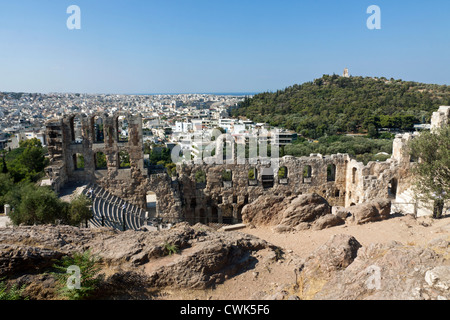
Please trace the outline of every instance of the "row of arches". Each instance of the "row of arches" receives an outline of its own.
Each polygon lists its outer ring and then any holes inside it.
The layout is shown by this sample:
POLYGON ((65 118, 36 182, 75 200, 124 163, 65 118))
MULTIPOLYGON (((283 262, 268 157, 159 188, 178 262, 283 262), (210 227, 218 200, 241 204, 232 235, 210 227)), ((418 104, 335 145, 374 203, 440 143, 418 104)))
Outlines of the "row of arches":
MULTIPOLYGON (((77 115, 70 118, 70 125, 71 139, 72 143, 77 144, 83 143, 84 139, 88 137, 88 133, 83 125, 82 116, 77 115)), ((88 126, 90 127, 90 132, 92 132, 92 142, 98 144, 105 142, 105 123, 103 117, 97 115, 90 118, 88 126)), ((119 142, 128 142, 129 138, 129 122, 126 116, 117 116, 115 119, 114 132, 115 130, 115 139, 119 142)))
MULTIPOLYGON (((99 151, 94 154, 94 164, 95 170, 108 170, 108 163, 107 158, 104 152, 99 151)), ((121 151, 117 153, 117 161, 116 159, 117 164, 115 167, 119 169, 127 169, 131 167, 129 153, 126 151, 121 151)), ((72 157, 74 171, 81 171, 85 170, 85 159, 84 154, 80 153, 75 153, 72 157)))

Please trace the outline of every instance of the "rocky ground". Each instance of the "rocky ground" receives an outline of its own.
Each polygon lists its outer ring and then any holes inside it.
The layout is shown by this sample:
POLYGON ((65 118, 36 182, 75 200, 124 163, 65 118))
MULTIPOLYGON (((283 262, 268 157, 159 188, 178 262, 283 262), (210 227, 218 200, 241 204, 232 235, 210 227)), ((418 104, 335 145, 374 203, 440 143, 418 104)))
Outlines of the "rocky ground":
POLYGON ((351 215, 343 208, 333 214, 343 220, 338 225, 319 227, 318 221, 329 218, 330 208, 318 198, 311 200, 320 205, 315 207, 313 218, 310 211, 303 208, 311 203, 303 198, 284 203, 283 199, 269 199, 280 215, 269 220, 257 217, 259 207, 244 209, 247 218, 253 216, 248 228, 231 232, 216 231, 204 225, 190 226, 184 222, 171 229, 159 232, 133 231, 120 232, 108 229, 82 229, 65 226, 44 226, 0 228, 0 278, 7 278, 9 284, 26 285, 25 295, 32 299, 59 299, 56 290, 56 280, 48 273, 55 260, 72 253, 89 250, 102 257, 101 285, 94 295, 94 299, 274 299, 445 299, 450 299, 450 219, 415 218, 411 216, 387 216, 380 202, 351 209, 351 215), (168 246, 179 248, 177 253, 169 255, 168 246))

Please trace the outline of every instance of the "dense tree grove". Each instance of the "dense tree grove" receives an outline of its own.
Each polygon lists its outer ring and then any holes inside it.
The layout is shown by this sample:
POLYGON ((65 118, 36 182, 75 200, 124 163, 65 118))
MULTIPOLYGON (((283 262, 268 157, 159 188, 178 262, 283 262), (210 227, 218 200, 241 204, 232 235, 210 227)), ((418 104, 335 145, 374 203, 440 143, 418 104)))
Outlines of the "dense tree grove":
POLYGON ((353 77, 347 78, 334 75, 325 75, 321 78, 301 85, 296 84, 283 90, 258 94, 252 98, 246 98, 233 113, 234 117, 244 116, 256 122, 262 122, 296 131, 305 137, 315 139, 323 136, 359 132, 377 136, 378 128, 396 128, 406 130, 412 129, 413 125, 417 123, 426 123, 430 121, 431 113, 437 110, 440 105, 450 105, 450 86, 435 85, 383 78, 377 79, 366 77, 353 77))
POLYGON ((31 139, 20 142, 20 147, 10 151, 3 151, 1 155, 3 159, 0 163, 0 208, 3 209, 4 204, 9 204, 12 210, 9 216, 15 225, 25 224, 26 225, 60 223, 74 225, 79 225, 86 222, 93 214, 89 208, 91 201, 81 196, 75 199, 71 204, 63 202, 59 199, 56 193, 48 187, 39 187, 39 180, 44 177, 44 168, 49 163, 45 157, 46 151, 39 140, 35 139, 31 139))
POLYGON ((36 182, 37 181, 44 176, 44 169, 48 164, 48 159, 45 158, 46 150, 42 146, 40 140, 36 139, 31 139, 29 140, 21 141, 19 144, 19 148, 8 151, 10 152, 3 151, 1 155, 3 159, 0 165, 1 169, 0 172, 5 173, 9 173, 15 183, 26 181, 36 182))

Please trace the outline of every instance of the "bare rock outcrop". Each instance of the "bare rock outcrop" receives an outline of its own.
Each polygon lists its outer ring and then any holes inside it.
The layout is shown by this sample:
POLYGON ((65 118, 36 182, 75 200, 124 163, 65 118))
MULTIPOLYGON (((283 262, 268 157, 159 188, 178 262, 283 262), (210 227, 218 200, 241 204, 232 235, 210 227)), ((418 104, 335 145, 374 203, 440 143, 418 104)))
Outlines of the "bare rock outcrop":
POLYGON ((111 270, 118 271, 111 276, 105 278, 102 285, 107 293, 109 289, 117 289, 118 283, 136 278, 148 288, 161 288, 169 286, 180 288, 208 288, 245 270, 257 261, 253 254, 262 249, 270 250, 275 247, 256 237, 236 232, 218 232, 202 225, 190 226, 186 223, 180 223, 171 229, 158 232, 132 231, 120 232, 109 229, 82 229, 64 226, 44 226, 22 227, 11 229, 0 229, 0 277, 7 277, 33 288, 27 291, 32 293, 34 298, 48 297, 52 293, 47 289, 33 284, 36 279, 41 279, 44 273, 55 263, 55 259, 77 252, 89 250, 94 254, 102 258, 103 264, 111 270))
POLYGON ((252 203, 244 207, 242 212, 243 222, 254 225, 264 225, 279 226, 278 229, 283 230, 289 230, 296 227, 301 224, 314 222, 318 218, 331 213, 331 208, 327 201, 316 193, 287 197, 265 195, 260 197, 252 203))
POLYGON ((299 267, 299 280, 297 284, 298 289, 296 293, 301 299, 334 300, 358 300, 362 299, 379 300, 397 300, 450 299, 450 262, 448 258, 450 251, 448 245, 441 241, 437 245, 434 241, 428 247, 406 246, 397 242, 386 244, 373 244, 363 247, 358 243, 356 239, 348 235, 338 235, 333 237, 309 256, 299 267))
POLYGON ((391 209, 391 203, 389 199, 374 199, 374 200, 346 208, 351 215, 350 221, 355 224, 362 224, 370 222, 379 221, 389 218, 391 209))
POLYGON ((331 227, 340 225, 345 224, 345 220, 344 220, 339 216, 331 214, 326 214, 328 215, 323 216, 318 219, 313 223, 312 228, 314 230, 320 230, 331 227))
POLYGON ((84 251, 87 247, 88 242, 95 238, 100 231, 96 230, 82 229, 65 226, 41 226, 25 227, 21 227, 0 229, 0 278, 6 276, 23 272, 36 272, 53 264, 55 260, 73 251, 84 251))

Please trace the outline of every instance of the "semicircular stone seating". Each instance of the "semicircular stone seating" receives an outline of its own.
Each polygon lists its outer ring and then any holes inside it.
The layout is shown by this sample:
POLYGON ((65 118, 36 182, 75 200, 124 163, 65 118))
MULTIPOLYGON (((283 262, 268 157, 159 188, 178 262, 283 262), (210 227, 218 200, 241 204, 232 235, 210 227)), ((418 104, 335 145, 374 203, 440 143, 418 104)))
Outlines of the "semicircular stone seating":
POLYGON ((113 195, 111 193, 99 186, 91 183, 86 186, 82 193, 92 200, 93 217, 89 221, 89 226, 96 228, 104 226, 123 231, 128 230, 138 230, 145 224, 145 214, 144 210, 113 195))

